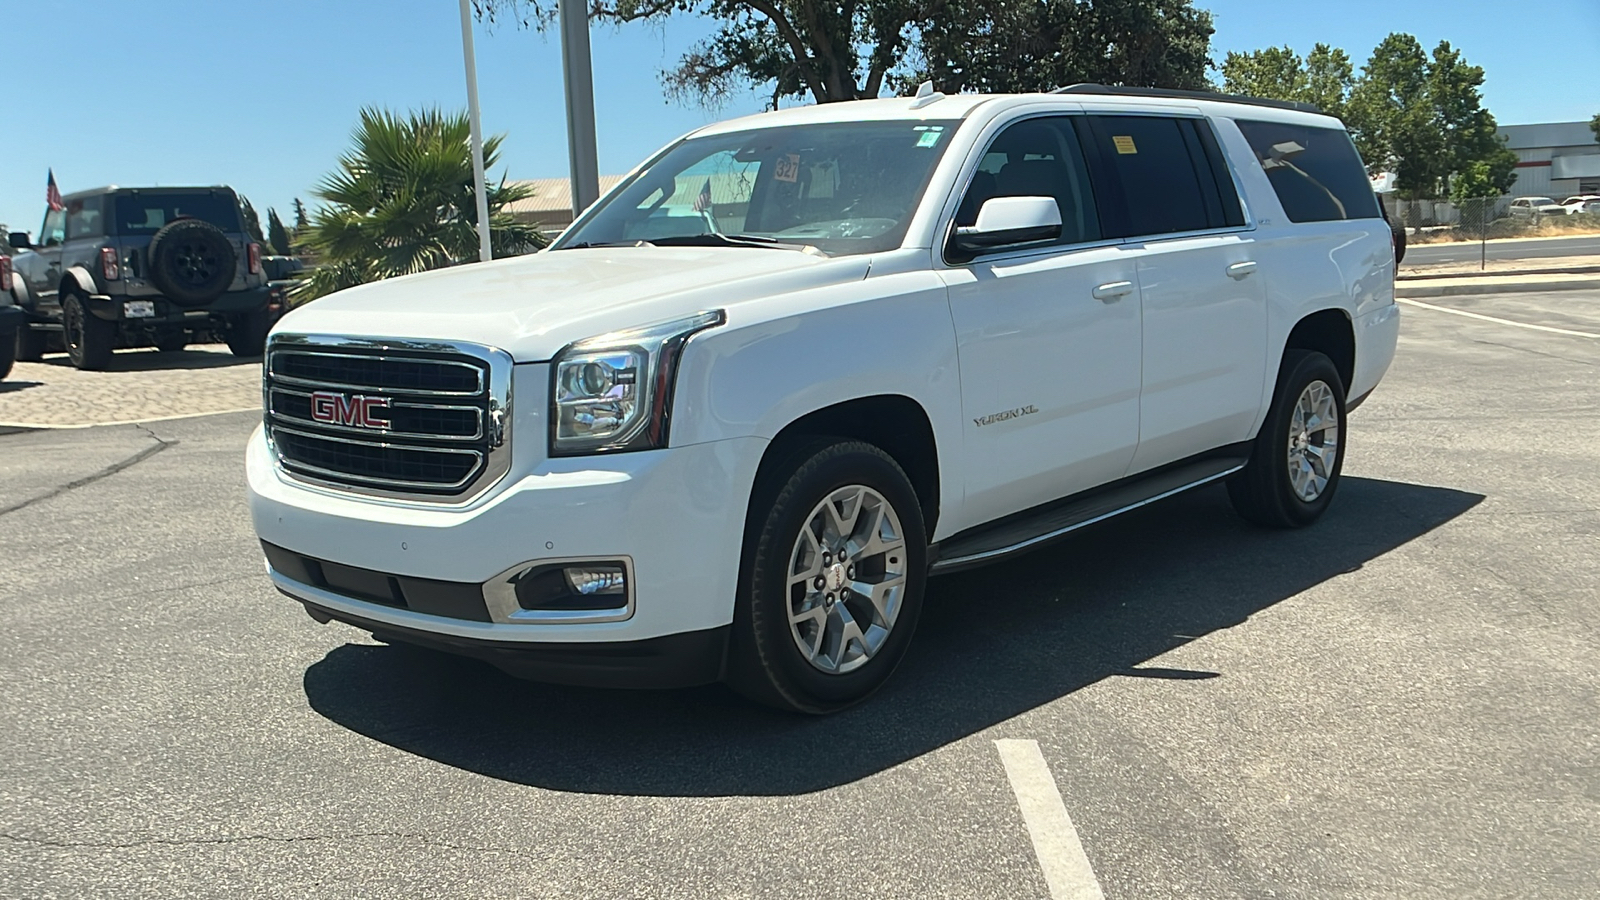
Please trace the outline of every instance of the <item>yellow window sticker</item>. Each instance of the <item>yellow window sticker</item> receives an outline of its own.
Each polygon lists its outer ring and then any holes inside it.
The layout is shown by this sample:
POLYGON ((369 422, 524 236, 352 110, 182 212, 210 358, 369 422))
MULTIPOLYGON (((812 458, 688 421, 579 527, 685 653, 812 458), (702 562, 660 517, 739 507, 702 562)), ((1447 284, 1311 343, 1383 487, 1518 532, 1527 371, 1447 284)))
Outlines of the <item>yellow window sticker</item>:
POLYGON ((1128 135, 1115 135, 1113 139, 1114 144, 1119 155, 1137 154, 1137 150, 1133 137, 1128 135))
POLYGON ((777 181, 792 183, 797 183, 801 157, 797 154, 788 154, 776 160, 773 177, 777 181))

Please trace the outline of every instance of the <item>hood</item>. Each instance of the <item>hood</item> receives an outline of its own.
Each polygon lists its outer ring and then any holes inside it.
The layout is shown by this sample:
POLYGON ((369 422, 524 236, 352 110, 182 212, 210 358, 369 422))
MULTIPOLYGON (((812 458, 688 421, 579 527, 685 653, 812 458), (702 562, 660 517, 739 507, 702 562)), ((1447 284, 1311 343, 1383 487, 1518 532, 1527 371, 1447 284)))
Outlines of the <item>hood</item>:
POLYGON ((863 256, 828 258, 806 252, 760 248, 609 247, 548 252, 433 271, 359 286, 321 298, 284 316, 274 331, 359 337, 467 341, 498 347, 510 353, 517 362, 546 361, 568 343, 613 331, 656 323, 796 290, 864 279, 870 262, 863 256))

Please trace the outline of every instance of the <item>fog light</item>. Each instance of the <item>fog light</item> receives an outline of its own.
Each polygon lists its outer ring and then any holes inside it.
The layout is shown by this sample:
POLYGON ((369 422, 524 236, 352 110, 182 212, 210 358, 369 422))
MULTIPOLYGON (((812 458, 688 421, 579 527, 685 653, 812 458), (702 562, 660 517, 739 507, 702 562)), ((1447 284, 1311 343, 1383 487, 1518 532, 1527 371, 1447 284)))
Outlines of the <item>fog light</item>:
POLYGON ((595 595, 621 595, 626 593, 626 581, 623 568, 614 566, 594 566, 590 567, 569 567, 563 570, 568 583, 575 593, 586 596, 595 595))

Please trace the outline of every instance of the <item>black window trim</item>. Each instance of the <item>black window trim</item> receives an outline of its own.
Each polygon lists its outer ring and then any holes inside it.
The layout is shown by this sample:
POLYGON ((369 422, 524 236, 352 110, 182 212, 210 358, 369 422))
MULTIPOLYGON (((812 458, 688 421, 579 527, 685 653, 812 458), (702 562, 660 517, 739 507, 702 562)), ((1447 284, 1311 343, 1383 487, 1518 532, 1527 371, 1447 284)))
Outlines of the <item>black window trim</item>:
MULTIPOLYGON (((1082 112, 1082 120, 1077 123, 1081 143, 1085 145, 1085 156, 1090 159, 1091 179, 1104 178, 1107 190, 1117 192, 1114 210, 1119 217, 1118 230, 1131 231, 1131 225, 1120 219, 1127 205, 1119 175, 1103 160, 1098 142, 1092 140, 1090 117, 1125 117, 1162 118, 1195 122, 1197 132, 1210 127, 1213 139, 1217 138, 1210 116, 1197 110, 1131 110, 1086 108, 1082 112)), ((1115 239, 1117 243, 1143 245, 1197 237, 1254 232, 1257 227, 1246 200, 1239 174, 1218 140, 1217 148, 1239 201, 1243 225, 1228 225, 1175 232, 1135 235, 1115 239)))
MULTIPOLYGON (((966 269, 978 264, 999 260, 1020 260, 1058 255, 1069 252, 1117 246, 1126 243, 1125 239, 1103 237, 1093 241, 998 249, 980 253, 969 259, 950 259, 950 237, 962 200, 970 189, 984 157, 1002 133, 1015 125, 1028 120, 1046 118, 1074 118, 1074 132, 1078 131, 1078 119, 1084 115, 1084 111, 1075 105, 1071 107, 1039 109, 1031 108, 1019 115, 995 120, 987 125, 988 135, 975 145, 968 160, 964 162, 954 188, 944 201, 944 208, 938 220, 941 224, 935 234, 937 259, 946 269, 966 269)), ((1103 211, 1104 201, 1094 180, 1094 165, 1088 158, 1092 148, 1085 145, 1079 132, 1080 151, 1084 154, 1090 192, 1095 194, 1096 213, 1104 233, 1106 224, 1103 211)))

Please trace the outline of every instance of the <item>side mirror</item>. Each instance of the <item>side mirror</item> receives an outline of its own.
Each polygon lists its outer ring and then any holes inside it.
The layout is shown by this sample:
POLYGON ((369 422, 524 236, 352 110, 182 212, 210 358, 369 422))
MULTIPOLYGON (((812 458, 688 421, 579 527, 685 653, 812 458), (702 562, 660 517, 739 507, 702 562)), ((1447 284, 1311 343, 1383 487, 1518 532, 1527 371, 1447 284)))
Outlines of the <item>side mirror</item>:
POLYGON ((25 232, 9 232, 9 246, 13 248, 25 250, 32 249, 29 233, 25 232))
POLYGON ((1061 235, 1062 221, 1057 201, 1050 197, 1029 196, 1025 197, 998 197, 987 200, 980 209, 973 226, 956 228, 951 239, 952 247, 964 254, 974 254, 993 249, 1055 240, 1061 235))

